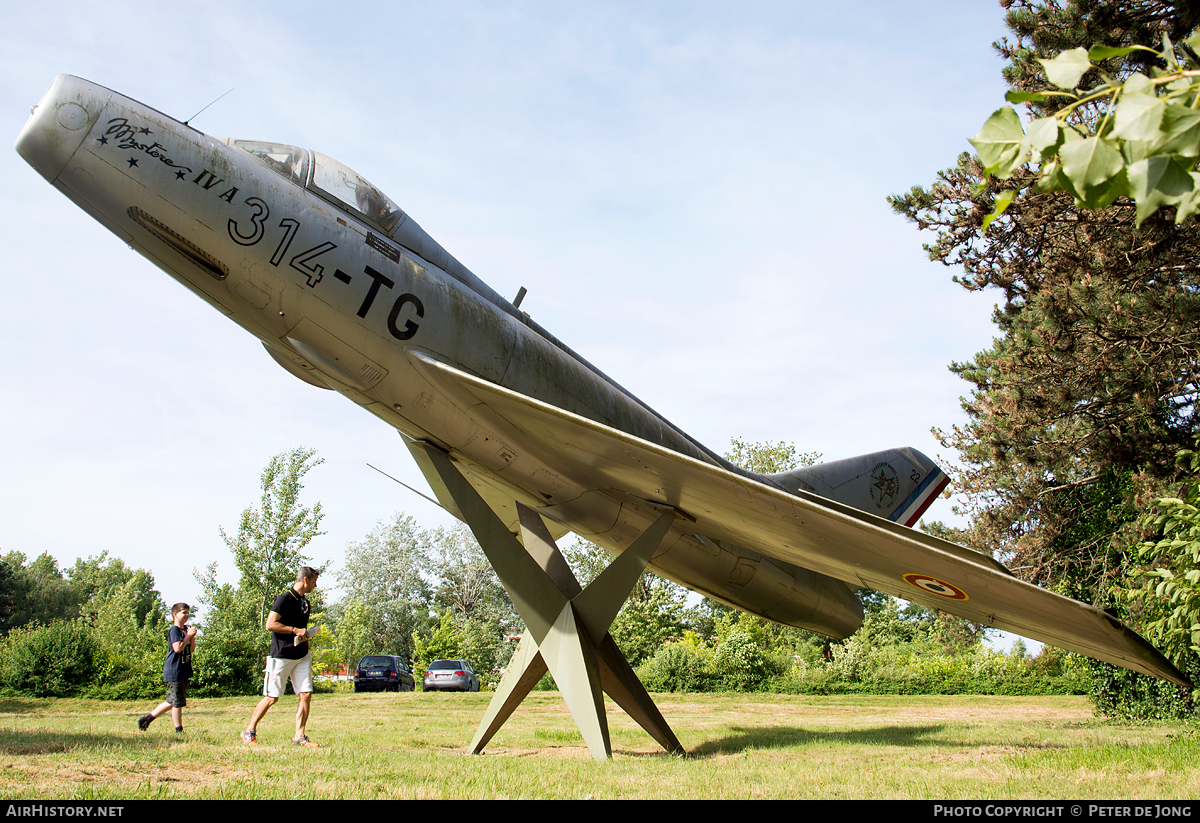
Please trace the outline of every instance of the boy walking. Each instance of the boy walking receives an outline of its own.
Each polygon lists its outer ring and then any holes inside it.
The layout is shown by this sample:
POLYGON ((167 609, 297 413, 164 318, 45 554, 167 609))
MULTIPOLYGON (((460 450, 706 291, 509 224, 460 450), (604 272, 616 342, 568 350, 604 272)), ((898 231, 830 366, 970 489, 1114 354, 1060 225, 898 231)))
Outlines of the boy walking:
POLYGON ((182 733, 182 710, 186 705, 187 683, 192 674, 192 657, 195 647, 196 627, 186 625, 190 615, 190 606, 185 603, 176 603, 171 607, 172 621, 168 636, 168 650, 164 664, 164 680, 167 686, 166 699, 150 712, 137 720, 138 730, 145 731, 154 719, 170 710, 176 733, 182 733))

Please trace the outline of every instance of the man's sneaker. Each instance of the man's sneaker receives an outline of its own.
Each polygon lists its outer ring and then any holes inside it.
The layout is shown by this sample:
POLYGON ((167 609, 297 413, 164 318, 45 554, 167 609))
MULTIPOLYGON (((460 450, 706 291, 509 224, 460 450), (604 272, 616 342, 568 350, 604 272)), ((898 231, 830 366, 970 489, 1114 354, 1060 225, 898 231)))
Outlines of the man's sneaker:
POLYGON ((257 743, 255 730, 243 730, 241 733, 241 740, 246 745, 256 745, 257 743))
POLYGON ((293 746, 314 747, 319 747, 319 744, 311 742, 308 737, 305 735, 291 741, 293 746))
POLYGON ((153 715, 148 714, 137 719, 137 726, 140 731, 145 731, 149 729, 150 724, 154 719, 153 715))

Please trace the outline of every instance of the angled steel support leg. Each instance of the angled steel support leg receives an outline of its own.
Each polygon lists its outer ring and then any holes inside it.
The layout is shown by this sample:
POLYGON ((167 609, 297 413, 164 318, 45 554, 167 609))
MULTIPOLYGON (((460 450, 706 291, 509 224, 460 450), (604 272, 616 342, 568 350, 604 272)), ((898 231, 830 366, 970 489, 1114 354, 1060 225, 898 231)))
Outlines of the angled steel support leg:
POLYGON ((478 754, 548 669, 551 673, 595 760, 604 761, 612 756, 602 692, 606 692, 670 753, 683 753, 683 749, 607 631, 674 519, 674 511, 667 511, 587 587, 582 590, 538 513, 518 502, 523 544, 513 536, 443 452, 427 444, 426 452, 528 627, 469 748, 478 754))

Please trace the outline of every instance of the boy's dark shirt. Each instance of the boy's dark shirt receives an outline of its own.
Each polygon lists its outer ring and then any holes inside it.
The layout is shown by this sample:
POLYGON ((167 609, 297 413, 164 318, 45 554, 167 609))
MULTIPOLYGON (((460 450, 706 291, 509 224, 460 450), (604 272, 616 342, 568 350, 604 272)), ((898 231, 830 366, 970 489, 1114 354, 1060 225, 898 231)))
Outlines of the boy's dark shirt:
POLYGON ((168 635, 168 650, 164 665, 164 682, 175 682, 189 679, 193 674, 192 663, 191 645, 187 640, 186 630, 171 624, 168 635), (180 641, 186 641, 182 651, 178 653, 174 651, 174 644, 180 641))
MULTIPOLYGON (((309 604, 305 596, 297 594, 294 589, 289 589, 276 598, 270 609, 280 615, 280 622, 286 626, 297 628, 307 628, 309 619, 309 604)), ((301 659, 309 653, 309 646, 306 641, 297 644, 292 632, 281 634, 273 633, 269 655, 274 658, 289 659, 301 659)))

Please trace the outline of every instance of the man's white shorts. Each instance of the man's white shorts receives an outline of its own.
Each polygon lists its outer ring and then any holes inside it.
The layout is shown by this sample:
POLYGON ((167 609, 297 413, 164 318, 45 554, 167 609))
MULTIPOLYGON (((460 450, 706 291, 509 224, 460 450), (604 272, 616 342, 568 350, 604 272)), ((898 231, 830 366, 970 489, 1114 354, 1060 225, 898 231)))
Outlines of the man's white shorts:
POLYGON ((312 657, 310 653, 303 658, 296 660, 267 657, 263 691, 264 696, 276 698, 282 697, 286 681, 291 678, 293 692, 297 694, 313 691, 312 678, 312 657))

